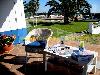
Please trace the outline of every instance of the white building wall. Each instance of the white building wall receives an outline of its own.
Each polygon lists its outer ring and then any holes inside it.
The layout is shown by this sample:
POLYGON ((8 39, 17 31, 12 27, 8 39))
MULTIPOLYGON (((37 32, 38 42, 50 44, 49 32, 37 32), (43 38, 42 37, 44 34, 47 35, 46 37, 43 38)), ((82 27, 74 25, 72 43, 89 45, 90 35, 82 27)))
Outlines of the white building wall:
POLYGON ((92 23, 90 23, 89 26, 89 33, 94 34, 100 34, 100 26, 96 27, 94 26, 97 26, 92 23))
POLYGON ((0 0, 0 32, 8 31, 13 30, 19 29, 26 28, 25 16, 24 11, 23 0, 0 0))

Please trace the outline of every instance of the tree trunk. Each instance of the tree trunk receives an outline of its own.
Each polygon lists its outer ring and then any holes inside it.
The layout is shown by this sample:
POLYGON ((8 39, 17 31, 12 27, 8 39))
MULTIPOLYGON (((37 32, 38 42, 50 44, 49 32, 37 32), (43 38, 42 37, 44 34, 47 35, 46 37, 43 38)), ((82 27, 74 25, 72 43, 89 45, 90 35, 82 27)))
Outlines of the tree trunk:
POLYGON ((66 14, 65 12, 64 17, 64 24, 69 24, 69 18, 67 17, 69 17, 67 12, 66 14))

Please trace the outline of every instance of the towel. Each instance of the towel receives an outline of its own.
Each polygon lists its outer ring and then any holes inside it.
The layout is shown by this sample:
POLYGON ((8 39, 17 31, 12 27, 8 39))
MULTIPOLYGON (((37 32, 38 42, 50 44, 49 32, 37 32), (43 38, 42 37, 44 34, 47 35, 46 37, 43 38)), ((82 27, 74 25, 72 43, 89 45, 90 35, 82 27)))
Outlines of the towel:
POLYGON ((91 51, 87 50, 82 51, 76 50, 74 50, 71 56, 72 58, 73 59, 79 61, 87 61, 91 60, 94 56, 94 55, 91 51))

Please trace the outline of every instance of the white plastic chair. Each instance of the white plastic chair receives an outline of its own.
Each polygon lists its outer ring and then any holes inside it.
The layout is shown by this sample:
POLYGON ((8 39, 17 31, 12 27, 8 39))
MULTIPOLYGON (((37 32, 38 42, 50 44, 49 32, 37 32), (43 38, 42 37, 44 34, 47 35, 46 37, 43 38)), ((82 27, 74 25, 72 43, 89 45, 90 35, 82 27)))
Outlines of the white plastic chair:
POLYGON ((28 60, 27 61, 28 54, 26 53, 30 53, 41 52, 45 49, 44 48, 48 47, 48 41, 50 36, 52 36, 53 32, 52 33, 51 29, 45 28, 36 28, 38 29, 34 29, 28 33, 28 34, 25 38, 25 44, 26 58, 26 64, 28 60), (32 41, 32 39, 33 39, 33 40, 32 41))

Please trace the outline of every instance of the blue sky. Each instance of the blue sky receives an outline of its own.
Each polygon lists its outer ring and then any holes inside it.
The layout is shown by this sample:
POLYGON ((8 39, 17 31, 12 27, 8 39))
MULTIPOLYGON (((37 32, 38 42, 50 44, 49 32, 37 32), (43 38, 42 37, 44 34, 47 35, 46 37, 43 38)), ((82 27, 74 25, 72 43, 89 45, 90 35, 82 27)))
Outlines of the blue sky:
POLYGON ((92 5, 91 12, 96 13, 100 13, 100 0, 86 0, 92 5))
MULTIPOLYGON (((92 5, 91 11, 92 13, 100 13, 100 0, 87 0, 92 5)), ((45 6, 46 2, 50 0, 39 0, 40 6, 38 12, 48 12, 48 11, 50 7, 49 6, 45 6)), ((29 0, 26 0, 26 1, 29 1, 29 0)), ((25 0, 24 0, 25 1, 25 0)))

